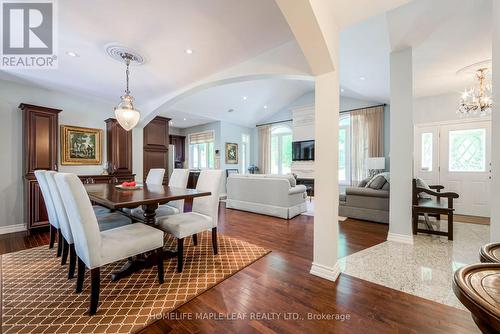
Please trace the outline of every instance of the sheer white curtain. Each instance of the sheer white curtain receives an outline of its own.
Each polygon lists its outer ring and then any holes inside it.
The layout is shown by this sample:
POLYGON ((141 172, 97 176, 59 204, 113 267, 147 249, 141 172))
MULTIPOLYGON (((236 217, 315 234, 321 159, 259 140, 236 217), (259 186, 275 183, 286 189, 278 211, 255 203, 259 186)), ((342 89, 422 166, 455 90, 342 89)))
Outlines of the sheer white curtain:
POLYGON ((265 174, 269 174, 271 171, 271 135, 272 125, 263 125, 258 127, 259 145, 259 168, 261 173, 265 174))
POLYGON ((362 109, 351 112, 352 156, 351 177, 353 185, 357 185, 360 181, 368 176, 368 171, 366 168, 366 159, 370 157, 380 157, 384 155, 384 106, 362 109))

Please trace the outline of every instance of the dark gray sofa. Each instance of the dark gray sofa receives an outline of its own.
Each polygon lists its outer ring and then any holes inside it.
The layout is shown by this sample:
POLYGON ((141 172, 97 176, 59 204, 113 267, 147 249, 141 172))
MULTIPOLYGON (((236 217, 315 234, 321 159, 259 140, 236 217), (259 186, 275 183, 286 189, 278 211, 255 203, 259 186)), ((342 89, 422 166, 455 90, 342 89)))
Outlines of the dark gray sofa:
POLYGON ((369 187, 365 187, 367 181, 363 180, 358 187, 354 187, 346 188, 346 192, 345 195, 340 195, 339 208, 339 215, 341 216, 370 221, 389 224, 389 199, 390 189, 388 181, 381 189, 373 189, 369 187))

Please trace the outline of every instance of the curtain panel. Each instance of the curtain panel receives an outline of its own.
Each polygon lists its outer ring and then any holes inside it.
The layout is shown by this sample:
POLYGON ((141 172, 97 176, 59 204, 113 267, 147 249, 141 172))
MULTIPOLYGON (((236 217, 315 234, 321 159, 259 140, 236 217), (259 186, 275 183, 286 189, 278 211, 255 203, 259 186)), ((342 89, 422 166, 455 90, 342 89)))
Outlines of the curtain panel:
POLYGON ((272 125, 263 125, 258 127, 259 147, 259 168, 261 173, 265 174, 269 174, 271 170, 271 133, 272 125))
POLYGON ((380 106, 370 108, 362 109, 351 112, 351 133, 352 137, 351 152, 352 159, 351 174, 351 181, 352 185, 356 185, 362 180, 368 176, 368 171, 366 167, 366 159, 370 157, 380 157, 384 156, 384 106, 380 106))

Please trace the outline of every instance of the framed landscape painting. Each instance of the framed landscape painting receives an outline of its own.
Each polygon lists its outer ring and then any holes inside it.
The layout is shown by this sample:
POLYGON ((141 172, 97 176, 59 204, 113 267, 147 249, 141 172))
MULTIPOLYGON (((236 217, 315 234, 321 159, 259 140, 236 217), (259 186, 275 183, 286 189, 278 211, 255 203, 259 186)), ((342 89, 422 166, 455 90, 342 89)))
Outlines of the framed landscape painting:
POLYGON ((226 143, 226 164, 238 164, 238 144, 236 143, 226 143))
POLYGON ((61 165, 100 165, 102 162, 102 130, 100 129, 87 128, 61 125, 61 165))

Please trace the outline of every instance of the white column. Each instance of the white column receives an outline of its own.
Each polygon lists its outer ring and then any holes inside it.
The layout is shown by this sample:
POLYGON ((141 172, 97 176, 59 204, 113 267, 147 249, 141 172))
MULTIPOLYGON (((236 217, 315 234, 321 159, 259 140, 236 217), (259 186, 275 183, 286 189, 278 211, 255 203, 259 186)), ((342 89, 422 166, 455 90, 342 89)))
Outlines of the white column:
POLYGON ((392 52, 390 56, 390 103, 391 107, 390 130, 391 181, 390 202, 390 216, 388 240, 407 243, 413 243, 411 220, 412 220, 412 188, 413 166, 413 84, 412 53, 412 49, 408 48, 400 51, 392 52))
POLYGON ((294 34, 311 68, 316 80, 315 94, 315 200, 313 261, 310 273, 331 280, 336 280, 340 272, 337 262, 338 228, 338 141, 339 95, 338 59, 339 49, 339 30, 332 16, 336 9, 335 3, 329 0, 292 1, 288 0, 276 0, 276 1, 294 34))
POLYGON ((310 273, 331 280, 335 280, 340 272, 337 262, 338 224, 339 189, 338 178, 338 138, 339 106, 339 87, 338 72, 331 72, 316 76, 315 93, 315 204, 314 227, 314 257, 310 273))
POLYGON ((491 196, 490 200, 491 206, 491 216, 490 233, 492 242, 500 242, 500 155, 500 151, 497 146, 500 141, 500 3, 497 1, 493 1, 493 29, 492 52, 492 76, 493 98, 491 145, 491 174, 492 178, 491 185, 491 196))

